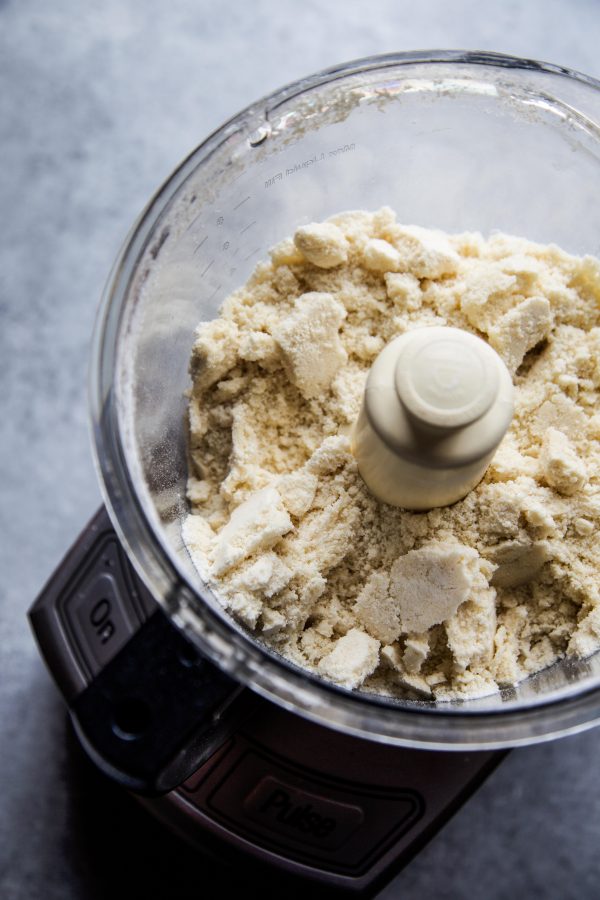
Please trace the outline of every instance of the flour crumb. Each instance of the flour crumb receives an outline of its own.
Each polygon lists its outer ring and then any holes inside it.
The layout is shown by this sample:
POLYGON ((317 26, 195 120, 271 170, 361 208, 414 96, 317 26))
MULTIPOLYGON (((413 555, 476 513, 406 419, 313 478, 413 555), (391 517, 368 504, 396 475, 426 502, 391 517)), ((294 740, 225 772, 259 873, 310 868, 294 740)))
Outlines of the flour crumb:
POLYGON ((255 628, 263 606, 261 600, 255 596, 239 593, 237 593, 227 599, 226 608, 240 620, 244 624, 251 629, 255 628))
POLYGON ((429 654, 430 647, 429 646, 428 633, 419 635, 410 636, 406 638, 402 658, 402 662, 407 672, 411 674, 418 674, 429 654))
POLYGON ((261 630, 264 637, 273 637, 282 630, 286 623, 285 617, 279 611, 268 608, 263 608, 262 613, 262 626, 261 630))
POLYGON ((548 485, 564 495, 571 495, 582 489, 587 480, 587 473, 584 465, 577 455, 569 439, 559 430, 551 427, 546 432, 543 439, 540 456, 540 466, 543 477, 548 485))

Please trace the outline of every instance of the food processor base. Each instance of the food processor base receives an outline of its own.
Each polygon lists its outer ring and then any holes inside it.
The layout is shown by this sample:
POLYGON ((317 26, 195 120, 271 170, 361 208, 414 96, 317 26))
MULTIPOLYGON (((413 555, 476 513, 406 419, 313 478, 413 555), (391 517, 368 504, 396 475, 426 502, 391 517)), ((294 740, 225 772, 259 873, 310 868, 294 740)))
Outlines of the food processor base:
MULTIPOLYGON (((504 757, 505 751, 464 753, 415 750, 392 746, 337 732, 299 717, 244 689, 234 698, 234 726, 223 727, 204 755, 202 764, 181 785, 159 797, 141 798, 143 805, 179 834, 202 849, 225 847, 228 856, 240 854, 240 866, 276 871, 319 883, 326 889, 363 897, 372 896, 402 868, 454 813, 504 757)), ((83 697, 102 671, 118 664, 124 645, 156 615, 156 604, 131 567, 104 509, 100 510, 58 568, 30 611, 31 623, 44 658, 75 718, 83 697)), ((98 753, 88 740, 83 742, 93 759, 98 753)))
POLYGON ((508 751, 467 753, 413 750, 374 743, 326 729, 249 695, 254 710, 244 726, 184 784, 161 798, 142 799, 145 807, 191 843, 205 849, 208 835, 255 861, 360 897, 372 896, 415 856, 498 765, 508 751))

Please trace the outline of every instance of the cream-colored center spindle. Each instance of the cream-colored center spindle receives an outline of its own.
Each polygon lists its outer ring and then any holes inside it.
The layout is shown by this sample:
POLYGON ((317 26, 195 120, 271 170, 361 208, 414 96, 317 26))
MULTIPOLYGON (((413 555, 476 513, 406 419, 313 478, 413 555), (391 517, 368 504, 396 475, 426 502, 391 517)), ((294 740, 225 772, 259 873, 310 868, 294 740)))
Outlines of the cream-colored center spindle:
POLYGON ((482 478, 512 419, 514 390, 510 374, 497 353, 484 341, 465 331, 450 326, 413 329, 389 343, 375 360, 367 379, 361 411, 353 432, 353 449, 361 475, 375 497, 389 504, 415 510, 423 510, 451 504, 464 497, 482 478))

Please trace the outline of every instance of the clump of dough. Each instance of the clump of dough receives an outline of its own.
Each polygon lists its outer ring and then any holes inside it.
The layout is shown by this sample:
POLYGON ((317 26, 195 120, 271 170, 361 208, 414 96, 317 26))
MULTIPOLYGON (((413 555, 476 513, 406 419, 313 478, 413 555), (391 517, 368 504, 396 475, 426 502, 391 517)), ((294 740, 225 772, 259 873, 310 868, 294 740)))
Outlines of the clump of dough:
POLYGON ((379 642, 368 635, 364 631, 354 628, 336 641, 333 650, 321 659, 318 668, 319 673, 341 685, 352 689, 360 686, 375 669, 379 661, 379 642))
POLYGON ((545 298, 537 297, 531 297, 521 302, 502 316, 495 325, 489 328, 488 335, 489 342, 503 359, 510 372, 514 374, 521 364, 526 353, 535 347, 549 335, 552 327, 552 316, 549 302, 545 298))
POLYGON ((312 398, 327 390, 337 372, 347 362, 347 354, 339 338, 339 328, 346 315, 345 308, 328 293, 311 292, 299 297, 291 314, 275 326, 272 333, 286 360, 292 381, 307 398, 312 398))
POLYGON ((458 271, 460 263, 460 257, 451 244, 447 236, 440 232, 415 226, 404 226, 392 225, 390 229, 390 239, 398 251, 400 256, 404 261, 403 269, 417 277, 435 279, 454 274, 458 271))
POLYGON ((395 272, 400 268, 401 262, 401 256, 397 249, 388 242, 380 239, 370 239, 365 245, 363 252, 363 262, 367 269, 384 273, 387 272, 395 272))
POLYGON ((268 550, 285 534, 294 527, 276 489, 268 487, 253 494, 233 511, 228 522, 220 532, 215 545, 214 556, 211 570, 213 575, 219 577, 251 555, 268 550))
POLYGON ((327 269, 338 266, 347 261, 348 253, 348 243, 343 233, 335 224, 327 223, 314 223, 298 228, 294 236, 294 243, 307 261, 320 268, 327 269))
POLYGON ((477 552, 471 548, 451 545, 440 542, 430 542, 419 549, 410 551, 396 560, 390 569, 390 596, 396 601, 402 631, 406 633, 424 632, 450 618, 469 595, 474 576, 473 564, 478 558, 477 552))

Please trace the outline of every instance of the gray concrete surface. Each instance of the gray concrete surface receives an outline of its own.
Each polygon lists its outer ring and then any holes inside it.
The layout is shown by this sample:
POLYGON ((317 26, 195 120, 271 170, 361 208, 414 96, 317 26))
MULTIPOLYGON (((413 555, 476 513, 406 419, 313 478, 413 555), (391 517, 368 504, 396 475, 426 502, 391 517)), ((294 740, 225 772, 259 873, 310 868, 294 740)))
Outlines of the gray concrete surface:
MULTIPOLYGON (((75 0, 0 0, 0 574, 0 897, 10 900, 215 896, 229 876, 216 864, 196 867, 194 855, 152 826, 121 792, 103 788, 67 733, 61 704, 37 654, 25 620, 26 608, 100 500, 88 442, 85 381, 90 337, 96 304, 117 249, 145 200, 184 155, 215 126, 255 98, 294 78, 340 61, 379 52, 432 47, 490 49, 549 60, 600 77, 600 5, 592 0, 531 0, 527 2, 476 0, 369 0, 221 2, 217 0, 108 0, 98 3, 75 0), (136 831, 147 837, 154 853, 123 852, 136 831)), ((597 776, 600 730, 514 753, 430 845, 381 895, 386 898, 592 898, 600 894, 600 799, 597 776)), ((255 885, 256 897, 269 894, 255 885)))

